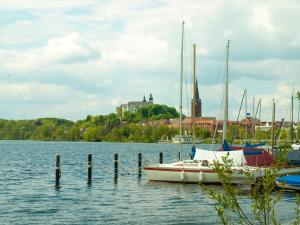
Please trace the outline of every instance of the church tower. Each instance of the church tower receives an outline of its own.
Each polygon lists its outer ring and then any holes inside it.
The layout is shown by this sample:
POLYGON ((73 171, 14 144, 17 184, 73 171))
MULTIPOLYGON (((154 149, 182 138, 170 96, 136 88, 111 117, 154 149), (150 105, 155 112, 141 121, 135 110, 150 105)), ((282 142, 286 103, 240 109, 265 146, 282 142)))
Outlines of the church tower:
POLYGON ((153 104, 153 98, 152 93, 150 93, 149 102, 149 103, 153 104))
POLYGON ((193 112, 193 105, 194 103, 195 107, 195 113, 194 117, 202 117, 202 104, 201 100, 199 96, 199 93, 197 80, 196 78, 195 90, 196 88, 195 93, 195 100, 194 100, 195 102, 193 103, 193 99, 192 98, 191 109, 192 114, 193 112))

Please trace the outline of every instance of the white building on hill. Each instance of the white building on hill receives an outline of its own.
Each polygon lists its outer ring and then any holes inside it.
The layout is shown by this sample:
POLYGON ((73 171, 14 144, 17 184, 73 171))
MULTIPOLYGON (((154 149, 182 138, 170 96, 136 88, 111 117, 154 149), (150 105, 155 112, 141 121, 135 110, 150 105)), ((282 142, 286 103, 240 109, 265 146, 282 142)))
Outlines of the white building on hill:
POLYGON ((145 96, 144 96, 142 101, 130 101, 126 104, 122 104, 118 107, 117 108, 117 113, 122 113, 127 112, 136 113, 138 109, 145 106, 152 105, 153 103, 153 97, 151 93, 150 94, 149 101, 146 100, 145 96))

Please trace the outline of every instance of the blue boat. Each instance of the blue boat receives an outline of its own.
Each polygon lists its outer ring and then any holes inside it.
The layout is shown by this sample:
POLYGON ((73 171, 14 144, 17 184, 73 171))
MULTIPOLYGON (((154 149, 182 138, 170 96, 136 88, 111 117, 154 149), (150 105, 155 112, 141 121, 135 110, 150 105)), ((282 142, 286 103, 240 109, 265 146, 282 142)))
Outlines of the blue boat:
POLYGON ((276 181, 277 186, 281 188, 293 190, 300 191, 300 175, 291 175, 289 176, 285 176, 279 177, 276 181))

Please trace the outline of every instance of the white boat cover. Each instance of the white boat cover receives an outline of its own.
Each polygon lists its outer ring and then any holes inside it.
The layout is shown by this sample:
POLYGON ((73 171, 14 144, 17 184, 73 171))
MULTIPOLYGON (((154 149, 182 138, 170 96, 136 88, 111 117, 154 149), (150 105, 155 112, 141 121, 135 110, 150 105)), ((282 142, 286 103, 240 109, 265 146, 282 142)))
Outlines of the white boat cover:
POLYGON ((222 157, 226 157, 227 155, 227 158, 232 160, 234 166, 242 166, 246 164, 246 161, 243 150, 227 151, 217 151, 198 149, 197 147, 196 152, 194 158, 194 160, 207 160, 209 164, 213 164, 215 160, 216 161, 219 161, 217 162, 223 163, 223 161, 222 157))
POLYGON ((300 144, 292 144, 292 149, 295 150, 300 150, 300 144))

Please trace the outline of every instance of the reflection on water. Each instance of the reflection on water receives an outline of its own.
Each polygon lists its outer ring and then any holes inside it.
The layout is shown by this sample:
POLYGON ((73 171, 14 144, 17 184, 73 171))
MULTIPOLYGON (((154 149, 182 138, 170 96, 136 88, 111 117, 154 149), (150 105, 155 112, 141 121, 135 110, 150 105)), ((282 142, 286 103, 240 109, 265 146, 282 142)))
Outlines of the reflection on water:
MULTIPOLYGON (((159 163, 159 153, 164 152, 164 162, 171 162, 177 159, 178 149, 177 145, 160 144, 90 143, 8 141, 1 141, 0 146, 0 201, 1 205, 0 212, 0 224, 138 224, 218 224, 218 219, 214 210, 215 202, 208 197, 207 187, 222 191, 222 187, 214 185, 204 186, 193 184, 183 184, 148 182, 142 171, 138 172, 138 153, 142 153, 143 160, 153 163, 159 163), (60 186, 55 188, 55 156, 58 151, 61 156, 61 173, 60 186), (93 168, 92 183, 88 185, 87 164, 87 157, 89 153, 93 153, 93 168), (119 153, 119 162, 118 175, 114 173, 114 153, 119 153)), ((291 217, 294 218, 293 203, 295 199, 294 193, 285 193, 277 208, 276 212, 282 219, 284 223, 289 222, 291 217)), ((244 207, 250 208, 246 189, 241 200, 244 207)), ((186 158, 190 151, 190 146, 184 145, 186 158)))

